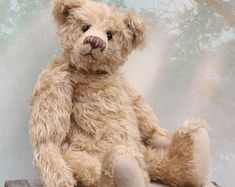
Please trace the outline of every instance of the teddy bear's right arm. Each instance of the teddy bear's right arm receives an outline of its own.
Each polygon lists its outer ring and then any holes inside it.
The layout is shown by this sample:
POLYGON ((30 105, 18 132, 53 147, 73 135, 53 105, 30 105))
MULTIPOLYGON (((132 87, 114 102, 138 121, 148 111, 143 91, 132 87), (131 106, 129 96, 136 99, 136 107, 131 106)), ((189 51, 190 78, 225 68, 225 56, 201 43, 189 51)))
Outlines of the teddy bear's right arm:
POLYGON ((30 121, 30 134, 31 142, 33 147, 34 163, 38 169, 45 187, 71 187, 75 186, 75 181, 71 170, 65 162, 61 154, 61 145, 70 127, 70 116, 72 105, 71 101, 72 89, 67 79, 69 79, 60 62, 55 62, 49 66, 40 76, 37 82, 32 100, 32 109, 30 121))

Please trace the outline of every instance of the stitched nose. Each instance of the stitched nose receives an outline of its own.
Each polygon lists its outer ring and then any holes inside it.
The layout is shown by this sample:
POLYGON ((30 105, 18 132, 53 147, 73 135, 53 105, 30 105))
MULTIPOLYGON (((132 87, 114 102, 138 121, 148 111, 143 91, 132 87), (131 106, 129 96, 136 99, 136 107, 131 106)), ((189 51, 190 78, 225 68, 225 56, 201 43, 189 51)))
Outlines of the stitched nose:
POLYGON ((100 38, 95 36, 87 36, 85 39, 83 44, 88 44, 88 43, 90 44, 92 49, 100 48, 102 52, 105 48, 106 47, 106 43, 100 38))

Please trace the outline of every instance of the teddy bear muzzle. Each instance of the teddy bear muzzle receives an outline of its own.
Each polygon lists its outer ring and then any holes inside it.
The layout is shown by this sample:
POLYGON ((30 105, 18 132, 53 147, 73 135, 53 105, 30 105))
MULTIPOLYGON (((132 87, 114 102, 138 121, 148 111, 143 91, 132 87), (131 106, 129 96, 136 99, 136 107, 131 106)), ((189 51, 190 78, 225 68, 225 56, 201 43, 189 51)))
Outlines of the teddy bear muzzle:
POLYGON ((94 49, 100 48, 101 52, 103 52, 106 46, 105 40, 104 42, 101 38, 100 38, 96 36, 87 36, 84 41, 83 44, 90 44, 91 48, 94 49))

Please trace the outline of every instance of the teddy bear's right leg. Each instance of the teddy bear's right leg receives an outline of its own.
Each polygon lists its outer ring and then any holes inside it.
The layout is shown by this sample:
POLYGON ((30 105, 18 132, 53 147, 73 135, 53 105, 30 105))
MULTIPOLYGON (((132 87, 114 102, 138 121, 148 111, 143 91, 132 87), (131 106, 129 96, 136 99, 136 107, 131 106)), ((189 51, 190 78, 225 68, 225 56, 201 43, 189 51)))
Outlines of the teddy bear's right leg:
POLYGON ((89 187, 98 187, 99 182, 100 178, 101 170, 101 164, 100 160, 84 151, 80 151, 69 149, 63 155, 64 159, 66 162, 70 167, 73 170, 75 179, 76 179, 78 186, 89 187))
POLYGON ((176 187, 202 187, 205 183, 208 171, 209 159, 209 140, 207 131, 205 127, 202 123, 193 121, 188 123, 173 134, 172 141, 171 145, 165 150, 163 149, 149 149, 146 153, 145 158, 149 173, 152 180, 159 181, 163 182, 171 186, 176 187))
POLYGON ((138 159, 132 154, 127 151, 127 148, 120 146, 117 146, 106 153, 103 159, 100 186, 105 187, 148 187, 149 185, 149 178, 148 174, 146 170, 144 170, 145 164, 146 163, 141 164, 141 159, 138 159))

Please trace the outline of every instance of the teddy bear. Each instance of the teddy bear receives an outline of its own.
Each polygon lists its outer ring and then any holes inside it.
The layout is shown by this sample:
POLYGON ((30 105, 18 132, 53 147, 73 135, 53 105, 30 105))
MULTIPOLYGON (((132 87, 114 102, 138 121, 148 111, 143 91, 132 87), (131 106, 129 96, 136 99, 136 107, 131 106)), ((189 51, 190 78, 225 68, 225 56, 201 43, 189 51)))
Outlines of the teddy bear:
POLYGON ((126 62, 127 58, 132 51, 143 45, 146 37, 146 26, 143 20, 139 18, 132 12, 121 11, 114 7, 110 7, 104 4, 88 0, 54 0, 53 15, 58 28, 58 35, 61 46, 61 54, 52 61, 40 75, 37 81, 32 98, 29 130, 34 156, 34 164, 38 169, 40 176, 45 187, 147 187, 151 185, 158 186, 167 185, 173 187, 207 187, 215 185, 207 181, 207 177, 209 161, 209 141, 206 123, 199 121, 186 121, 182 127, 172 133, 160 127, 159 121, 153 111, 141 95, 128 81, 121 72, 120 67, 126 62))

